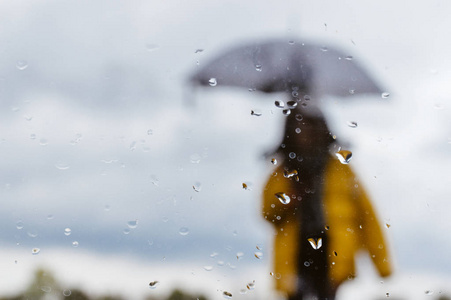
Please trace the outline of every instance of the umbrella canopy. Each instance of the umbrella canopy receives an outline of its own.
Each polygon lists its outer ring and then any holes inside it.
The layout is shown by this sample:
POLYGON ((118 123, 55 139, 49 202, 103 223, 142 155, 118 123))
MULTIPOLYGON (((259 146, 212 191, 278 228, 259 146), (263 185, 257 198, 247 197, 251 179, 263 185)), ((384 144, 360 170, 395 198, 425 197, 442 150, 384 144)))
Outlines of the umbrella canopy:
POLYGON ((370 76, 351 56, 333 48, 309 42, 301 43, 288 42, 284 40, 275 40, 259 43, 254 43, 234 48, 216 57, 191 76, 191 81, 195 84, 203 85, 234 86, 257 90, 269 93, 274 92, 291 92, 295 90, 299 90, 320 95, 348 96, 354 94, 366 94, 381 93, 382 91, 370 76))

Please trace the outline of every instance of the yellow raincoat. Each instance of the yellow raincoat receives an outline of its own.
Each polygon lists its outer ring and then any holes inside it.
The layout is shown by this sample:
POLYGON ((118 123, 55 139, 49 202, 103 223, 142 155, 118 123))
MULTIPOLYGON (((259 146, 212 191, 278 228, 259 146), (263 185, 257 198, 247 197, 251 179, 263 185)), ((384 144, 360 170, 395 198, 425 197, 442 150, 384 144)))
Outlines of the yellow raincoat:
MULTIPOLYGON (((337 159, 329 159, 325 172, 323 198, 326 223, 326 232, 329 242, 328 253, 329 275, 331 287, 335 290, 343 281, 355 277, 355 269, 354 256, 360 249, 366 249, 381 276, 388 276, 391 272, 391 265, 381 229, 370 202, 349 166, 342 164, 337 159)), ((292 179, 283 177, 283 165, 272 174, 267 183, 263 196, 263 217, 275 226, 276 232, 274 244, 274 270, 276 281, 276 289, 289 295, 296 293, 299 222, 293 212, 297 200, 293 198, 297 193, 297 182, 292 179), (283 205, 275 195, 282 192, 292 198, 290 203, 283 205)))

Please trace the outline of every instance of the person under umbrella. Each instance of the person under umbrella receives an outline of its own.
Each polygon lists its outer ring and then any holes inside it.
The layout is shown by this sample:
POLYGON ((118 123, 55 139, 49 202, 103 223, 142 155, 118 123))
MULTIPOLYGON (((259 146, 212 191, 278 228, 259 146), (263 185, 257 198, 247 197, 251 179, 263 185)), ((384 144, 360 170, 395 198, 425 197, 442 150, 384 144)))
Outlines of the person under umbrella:
POLYGON ((376 215, 362 185, 357 179, 349 165, 343 164, 335 157, 331 155, 331 148, 335 140, 331 135, 324 118, 318 110, 305 107, 292 112, 287 118, 282 145, 272 154, 282 162, 268 180, 264 190, 262 211, 264 218, 274 226, 276 233, 274 243, 274 272, 276 276, 276 289, 286 295, 290 299, 324 299, 333 300, 339 286, 345 281, 355 277, 355 254, 362 249, 368 251, 380 275, 384 277, 391 274, 392 268, 386 244, 376 215), (310 228, 318 224, 325 224, 322 228, 310 228), (320 207, 322 213, 311 209, 320 207), (320 206, 311 204, 320 202, 320 206))

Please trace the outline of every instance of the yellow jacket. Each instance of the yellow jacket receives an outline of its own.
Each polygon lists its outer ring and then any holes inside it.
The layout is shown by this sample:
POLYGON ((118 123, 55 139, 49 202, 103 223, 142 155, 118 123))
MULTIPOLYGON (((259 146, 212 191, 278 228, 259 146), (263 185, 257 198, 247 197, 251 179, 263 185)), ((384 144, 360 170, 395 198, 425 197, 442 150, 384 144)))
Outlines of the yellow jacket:
MULTIPOLYGON (((391 272, 391 265, 381 229, 370 202, 349 166, 341 164, 337 159, 329 159, 324 175, 325 179, 323 195, 324 210, 326 222, 326 232, 329 242, 328 252, 329 262, 329 275, 331 286, 335 289, 344 281, 355 276, 355 269, 354 256, 360 249, 366 249, 381 276, 388 276, 391 272)), ((297 182, 290 178, 285 178, 283 174, 283 165, 272 174, 267 183, 263 196, 263 217, 275 226, 276 231, 274 245, 274 271, 276 279, 276 289, 291 295, 296 292, 299 222, 293 214, 296 199, 292 199, 289 204, 282 204, 274 194, 284 193, 290 197, 297 194, 297 182)))

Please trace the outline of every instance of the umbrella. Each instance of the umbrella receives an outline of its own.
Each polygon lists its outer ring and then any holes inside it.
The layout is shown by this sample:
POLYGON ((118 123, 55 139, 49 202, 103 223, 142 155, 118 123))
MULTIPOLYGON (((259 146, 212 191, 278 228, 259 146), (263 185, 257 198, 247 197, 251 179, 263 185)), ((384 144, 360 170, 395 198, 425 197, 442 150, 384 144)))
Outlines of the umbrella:
POLYGON ((291 92, 295 90, 302 89, 319 96, 327 94, 338 96, 348 96, 354 94, 381 94, 381 90, 375 82, 369 75, 356 61, 353 57, 333 48, 313 43, 296 43, 283 40, 274 40, 263 42, 257 42, 234 48, 216 57, 192 75, 190 79, 195 85, 230 86, 239 87, 266 92, 291 92))

